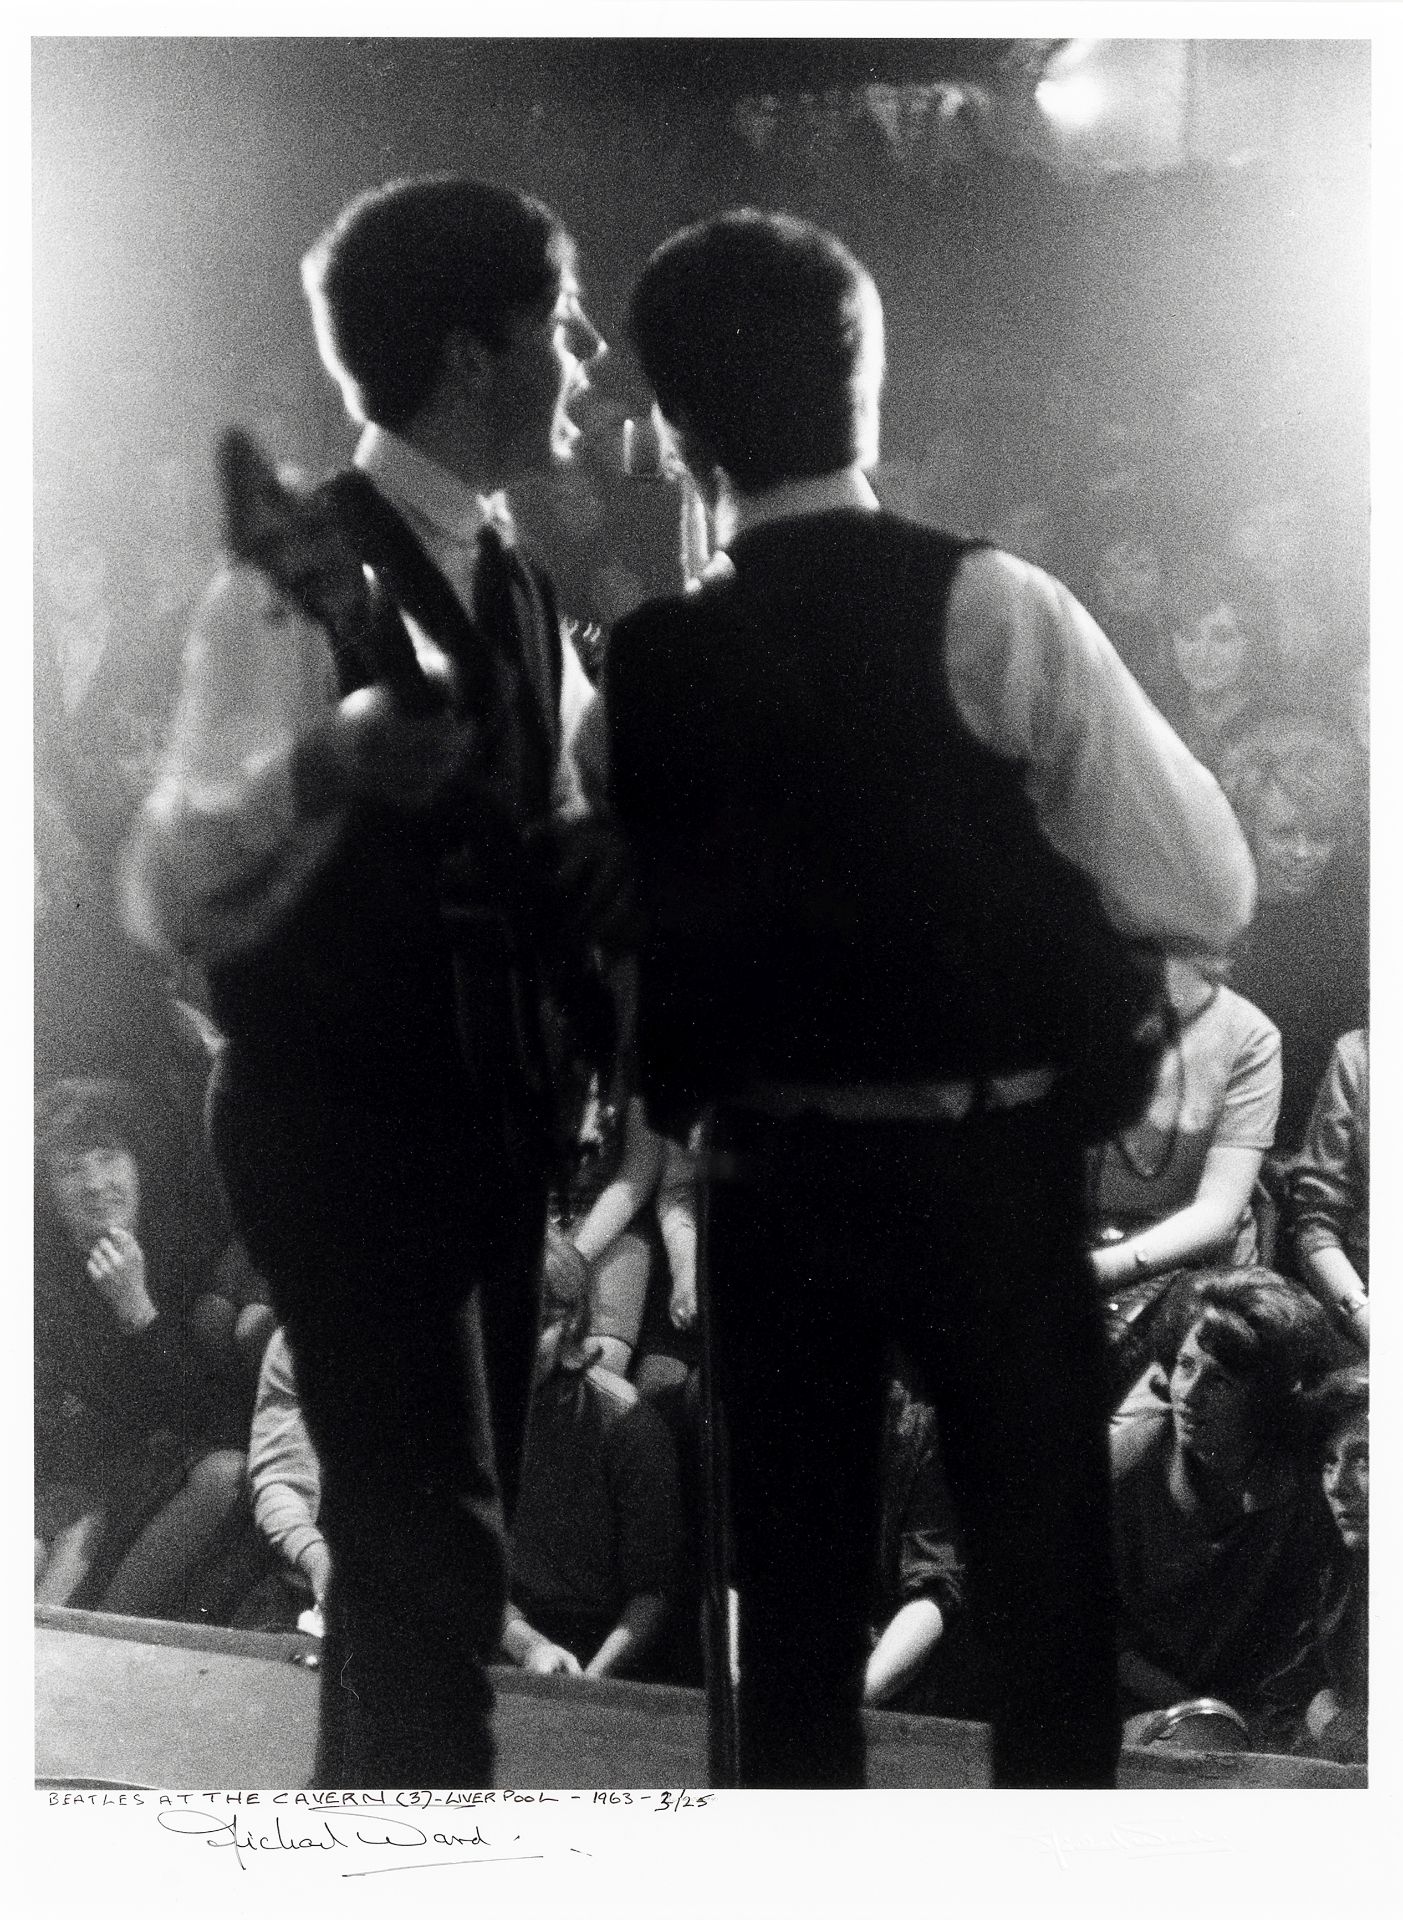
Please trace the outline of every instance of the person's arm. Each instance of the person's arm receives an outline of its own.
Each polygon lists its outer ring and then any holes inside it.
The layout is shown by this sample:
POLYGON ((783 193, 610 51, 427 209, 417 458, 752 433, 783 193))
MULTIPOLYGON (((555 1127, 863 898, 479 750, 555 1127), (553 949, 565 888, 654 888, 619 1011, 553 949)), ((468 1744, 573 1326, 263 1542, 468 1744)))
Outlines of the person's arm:
POLYGON ((665 1146, 665 1158, 656 1201, 656 1211, 671 1278, 669 1317, 680 1331, 694 1326, 698 1311, 696 1258, 698 1237, 695 1158, 680 1142, 669 1140, 665 1146))
POLYGON ((1094 1249, 1089 1258, 1098 1286, 1110 1293, 1135 1281, 1199 1262, 1223 1248, 1231 1238, 1250 1200, 1263 1158, 1263 1149, 1238 1146, 1214 1146, 1209 1149, 1194 1200, 1187 1206, 1120 1241, 1094 1249))
MULTIPOLYGON (((445 708, 427 716, 409 715, 383 685, 364 687, 338 701, 333 655, 325 633, 254 568, 236 564, 217 578, 198 611, 186 649, 180 697, 160 776, 140 812, 123 856, 120 883, 126 928, 137 941, 161 953, 217 957, 254 945, 288 910, 337 842, 347 807, 358 795, 405 807, 422 806, 467 756, 472 732, 445 708)), ((441 651, 414 636, 425 672, 447 685, 451 671, 441 651)))
POLYGON ((1341 1331, 1367 1354, 1370 1344, 1370 1315, 1368 1295, 1361 1277, 1341 1246, 1321 1243, 1300 1255, 1299 1270, 1303 1284, 1325 1308, 1341 1331))
POLYGON ((559 1674, 579 1676, 581 1671, 580 1663, 569 1650, 556 1644, 533 1626, 518 1606, 508 1600, 501 1643, 501 1651, 509 1661, 526 1671, 541 1674, 559 1674))
POLYGON ((34 1599, 37 1605, 63 1606, 67 1604, 93 1566, 106 1529, 106 1516, 102 1511, 95 1510, 84 1514, 57 1533, 51 1543, 43 1565, 36 1578, 34 1599))
POLYGON ((320 1467, 302 1416, 286 1336, 280 1331, 273 1335, 264 1355, 250 1431, 246 1471, 255 1525, 283 1560, 307 1579, 319 1604, 324 1597, 331 1559, 318 1523, 320 1496, 320 1467))
POLYGON ((866 1706, 877 1707, 896 1693, 921 1669, 943 1634, 944 1620, 939 1604, 928 1595, 906 1601, 883 1630, 868 1658, 864 1676, 863 1699, 866 1706))
POLYGON ((662 1167, 663 1142, 648 1126, 641 1101, 630 1097, 625 1110, 623 1155, 614 1178, 606 1185, 570 1237, 584 1259, 594 1262, 626 1229, 654 1193, 662 1167))
POLYGON ((633 1593, 624 1604, 619 1619, 584 1668, 584 1678, 597 1678, 624 1671, 637 1662, 653 1645, 667 1617, 669 1603, 662 1592, 633 1593))
POLYGON ((1360 1191, 1363 1175, 1356 1139, 1364 1093, 1365 1056, 1361 1037, 1345 1036, 1337 1045, 1314 1106, 1302 1148, 1289 1173, 1290 1204, 1301 1279, 1346 1333, 1367 1351, 1369 1340, 1369 1310, 1365 1283, 1346 1250, 1347 1228, 1368 1197, 1360 1191))
POLYGON ((1185 954, 1224 952, 1243 933, 1255 901, 1255 870, 1242 833, 1222 790, 1153 707, 1094 620, 1059 581, 1009 554, 981 549, 964 560, 951 590, 947 616, 947 675, 954 703, 972 732, 990 748, 1025 765, 1027 790, 1047 841, 1093 881, 1111 920, 1124 932, 1185 954))

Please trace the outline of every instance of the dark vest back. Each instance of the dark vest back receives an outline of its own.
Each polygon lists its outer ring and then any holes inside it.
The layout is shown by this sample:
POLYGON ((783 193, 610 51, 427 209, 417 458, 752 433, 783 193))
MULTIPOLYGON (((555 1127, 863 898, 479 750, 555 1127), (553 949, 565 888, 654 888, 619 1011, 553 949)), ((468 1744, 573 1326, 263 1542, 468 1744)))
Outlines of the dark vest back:
POLYGON ((644 1084, 660 1102, 715 1097, 760 1076, 829 1083, 958 1077, 1064 1061, 1084 1037, 1085 1007, 1077 958, 1088 916, 1101 917, 1090 884, 1042 840, 1016 765, 981 746, 961 720, 945 688, 945 608, 954 573, 970 545, 885 514, 846 510, 760 528, 733 544, 736 577, 640 610, 617 629, 607 664, 613 786, 620 819, 638 849, 651 932, 644 960, 639 1041, 644 1084))
MULTIPOLYGON (((464 790, 449 790, 428 813, 414 815, 365 803, 352 809, 335 852, 314 876, 289 917, 253 951, 208 968, 213 1012, 230 1042, 233 1069, 301 1100, 314 1092, 388 1107, 425 1105, 461 1093, 463 1074, 452 960, 440 906, 445 861, 455 869, 455 894, 510 922, 521 875, 520 842, 511 825, 464 790)), ((321 494, 384 589, 457 664, 469 706, 492 697, 484 640, 403 522, 361 476, 351 473, 329 483, 321 494)), ((554 761, 554 716, 542 720, 543 746, 532 767, 525 811, 538 820, 547 816, 554 761)), ((375 668, 353 645, 337 642, 335 648, 342 694, 371 680, 375 668)), ((558 639, 551 659, 558 714, 561 661, 558 639)), ((506 954, 508 941, 489 937, 483 954, 506 954)))

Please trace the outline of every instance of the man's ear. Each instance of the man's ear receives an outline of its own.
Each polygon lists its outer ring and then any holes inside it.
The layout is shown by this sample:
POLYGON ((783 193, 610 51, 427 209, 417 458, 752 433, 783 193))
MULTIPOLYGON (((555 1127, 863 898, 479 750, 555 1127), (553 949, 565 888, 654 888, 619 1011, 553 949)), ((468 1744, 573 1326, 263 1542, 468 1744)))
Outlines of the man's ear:
POLYGON ((475 388, 485 384, 490 375, 497 356, 480 338, 465 328, 454 328, 444 336, 440 362, 440 380, 449 380, 461 387, 475 388))

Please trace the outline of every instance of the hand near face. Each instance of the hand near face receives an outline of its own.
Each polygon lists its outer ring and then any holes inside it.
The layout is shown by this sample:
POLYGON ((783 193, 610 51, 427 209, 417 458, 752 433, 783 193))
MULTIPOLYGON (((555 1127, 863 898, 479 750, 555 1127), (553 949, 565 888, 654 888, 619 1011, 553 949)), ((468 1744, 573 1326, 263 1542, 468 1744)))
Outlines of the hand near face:
POLYGON ((134 1236, 124 1229, 115 1228, 99 1238, 90 1251, 87 1262, 88 1278, 124 1327, 131 1331, 140 1331, 157 1316, 147 1288, 145 1255, 134 1236))

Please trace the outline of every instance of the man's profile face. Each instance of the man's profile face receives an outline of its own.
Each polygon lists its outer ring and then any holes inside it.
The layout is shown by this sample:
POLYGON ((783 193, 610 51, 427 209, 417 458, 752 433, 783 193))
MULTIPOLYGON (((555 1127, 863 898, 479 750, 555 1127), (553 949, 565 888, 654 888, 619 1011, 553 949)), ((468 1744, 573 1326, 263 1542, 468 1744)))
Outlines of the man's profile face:
POLYGON ((606 351, 605 342, 586 313, 573 272, 565 270, 552 303, 525 312, 516 322, 509 346, 492 357, 486 391, 496 473, 503 482, 569 460, 580 431, 570 415, 570 406, 590 388, 586 367, 606 351))

